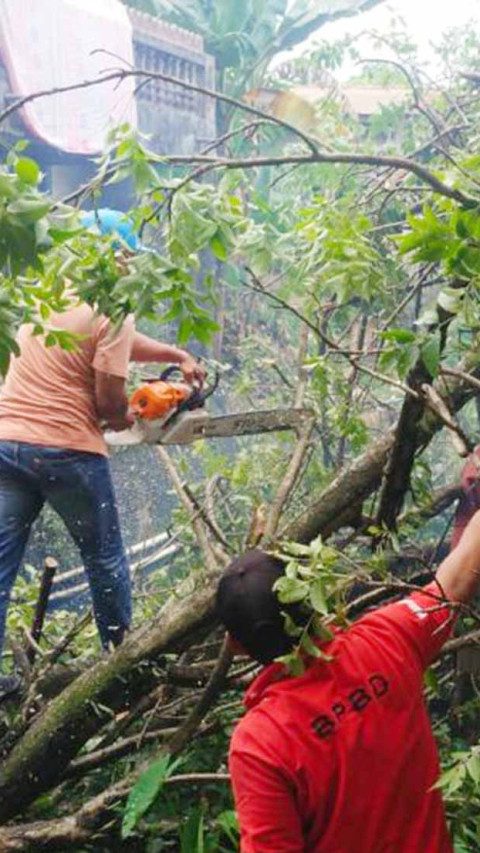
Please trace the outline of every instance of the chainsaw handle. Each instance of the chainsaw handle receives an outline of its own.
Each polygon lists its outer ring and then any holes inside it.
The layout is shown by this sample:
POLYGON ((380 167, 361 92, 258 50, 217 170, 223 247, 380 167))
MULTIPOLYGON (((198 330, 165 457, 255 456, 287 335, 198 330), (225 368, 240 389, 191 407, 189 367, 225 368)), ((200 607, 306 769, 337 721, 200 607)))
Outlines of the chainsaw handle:
POLYGON ((175 372, 181 373, 183 379, 183 374, 180 367, 177 365, 170 365, 161 373, 160 378, 161 381, 168 381, 175 372))
MULTIPOLYGON (((213 394, 218 386, 220 378, 219 370, 215 370, 213 383, 207 386, 201 388, 195 385, 193 386, 193 392, 190 398, 183 404, 179 407, 179 411, 185 409, 190 409, 202 406, 206 399, 213 394)), ((178 372, 182 374, 181 368, 177 365, 171 365, 162 372, 160 379, 162 381, 168 381, 172 375, 178 372)))

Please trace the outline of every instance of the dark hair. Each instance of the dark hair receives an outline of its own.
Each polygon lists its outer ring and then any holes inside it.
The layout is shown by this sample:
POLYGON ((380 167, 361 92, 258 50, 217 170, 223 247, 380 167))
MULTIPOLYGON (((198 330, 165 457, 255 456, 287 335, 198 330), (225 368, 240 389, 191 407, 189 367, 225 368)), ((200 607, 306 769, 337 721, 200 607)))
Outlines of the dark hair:
POLYGON ((273 589, 276 580, 284 575, 284 565, 282 561, 258 549, 253 549, 246 552, 230 564, 222 576, 218 585, 216 601, 217 614, 234 640, 238 642, 253 658, 262 663, 269 663, 278 657, 291 651, 296 640, 286 632, 282 612, 286 612, 298 623, 306 622, 298 605, 287 605, 280 603, 273 589))

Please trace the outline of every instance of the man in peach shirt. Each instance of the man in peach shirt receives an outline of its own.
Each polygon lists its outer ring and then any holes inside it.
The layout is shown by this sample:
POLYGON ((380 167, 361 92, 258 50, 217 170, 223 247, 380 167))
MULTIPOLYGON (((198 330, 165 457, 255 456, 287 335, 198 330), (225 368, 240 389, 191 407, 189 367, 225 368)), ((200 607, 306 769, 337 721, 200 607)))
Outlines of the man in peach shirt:
MULTIPOLYGON (((21 563, 31 527, 45 502, 49 503, 61 517, 80 551, 88 577, 96 622, 102 645, 105 649, 120 644, 131 620, 131 595, 129 569, 122 541, 116 504, 101 424, 106 422, 111 429, 123 429, 132 424, 125 387, 129 362, 177 362, 187 382, 204 380, 204 370, 186 351, 156 341, 136 332, 133 317, 128 317, 117 332, 107 318, 96 314, 90 306, 74 301, 68 310, 49 319, 49 324, 81 336, 75 351, 67 351, 59 346, 47 347, 42 336, 35 336, 31 325, 21 326, 18 337, 20 354, 13 358, 0 395, 0 654, 3 642, 6 614, 11 590, 21 563)), ((102 233, 119 234, 122 248, 127 244, 132 253, 138 250, 137 238, 128 220, 120 212, 105 210, 95 213, 95 223, 102 233)), ((0 699, 18 690, 19 682, 15 676, 2 676, 0 680, 0 699)))

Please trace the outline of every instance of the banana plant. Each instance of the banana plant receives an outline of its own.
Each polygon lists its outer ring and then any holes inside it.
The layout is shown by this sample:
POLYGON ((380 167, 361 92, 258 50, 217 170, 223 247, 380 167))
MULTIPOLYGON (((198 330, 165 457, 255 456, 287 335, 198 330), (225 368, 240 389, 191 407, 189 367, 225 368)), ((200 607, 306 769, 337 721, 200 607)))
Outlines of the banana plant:
POLYGON ((243 0, 237 3, 230 0, 126 0, 127 4, 158 16, 177 25, 200 34, 204 38, 206 50, 215 57, 217 72, 217 86, 221 90, 240 97, 246 89, 258 84, 273 57, 281 51, 292 49, 325 24, 342 17, 358 13, 379 4, 382 0, 280 0, 243 0))

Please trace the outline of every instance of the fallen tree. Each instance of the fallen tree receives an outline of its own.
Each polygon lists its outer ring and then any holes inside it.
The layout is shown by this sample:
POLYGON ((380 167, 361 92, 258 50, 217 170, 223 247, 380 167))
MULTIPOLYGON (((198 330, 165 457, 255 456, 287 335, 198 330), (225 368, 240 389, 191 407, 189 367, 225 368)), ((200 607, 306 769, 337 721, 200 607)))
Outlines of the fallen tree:
MULTIPOLYGON (((158 679, 157 667, 161 655, 173 650, 181 650, 215 625, 214 605, 216 580, 223 568, 219 563, 217 573, 210 572, 192 584, 192 589, 180 598, 172 598, 154 620, 133 633, 116 652, 81 676, 46 707, 6 758, 0 770, 0 820, 5 821, 20 813, 40 794, 58 783, 69 764, 88 740, 105 725, 115 712, 129 708, 140 697, 151 690, 158 679)), ((302 516, 282 531, 282 537, 307 543, 328 527, 331 533, 342 521, 342 516, 355 504, 361 503, 379 486, 395 436, 393 432, 372 443, 360 457, 345 468, 312 503, 302 516)), ((470 383, 456 377, 450 377, 447 384, 442 380, 438 389, 448 402, 451 411, 459 411, 477 391, 470 383)), ((443 423, 433 412, 427 410, 417 429, 416 447, 424 449, 443 423)), ((480 378, 480 367, 472 370, 472 376, 480 378)), ((462 372, 469 368, 464 363, 462 372)))

